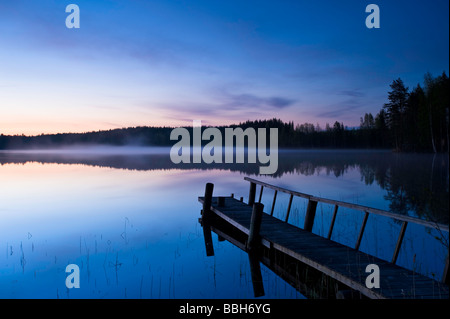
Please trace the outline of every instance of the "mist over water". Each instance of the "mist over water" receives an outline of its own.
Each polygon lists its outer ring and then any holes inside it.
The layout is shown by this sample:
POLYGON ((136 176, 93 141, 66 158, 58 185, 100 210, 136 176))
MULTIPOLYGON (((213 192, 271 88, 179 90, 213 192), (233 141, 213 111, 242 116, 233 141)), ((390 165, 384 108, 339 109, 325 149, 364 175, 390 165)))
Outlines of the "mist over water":
MULTIPOLYGON (((53 150, 0 151, 0 174, 2 181, 0 188, 0 241, 4 247, 0 257, 0 297, 22 298, 254 298, 248 256, 229 243, 218 241, 214 235, 215 257, 206 257, 201 227, 198 223, 201 207, 196 198, 203 195, 206 182, 215 183, 214 194, 227 196, 232 193, 247 200, 248 184, 242 177, 252 176, 270 183, 309 194, 355 203, 427 219, 448 223, 448 160, 442 156, 394 154, 386 151, 329 150, 315 151, 300 151, 280 150, 278 171, 275 175, 258 176, 258 164, 175 164, 170 161, 169 148, 102 147, 74 148, 53 150), (65 268, 70 262, 80 266, 81 288, 68 290, 65 286, 65 268)), ((449 239, 427 229, 409 225, 397 263, 436 278, 440 276, 448 248, 443 243, 449 239)), ((360 249, 389 259, 394 246, 400 225, 390 220, 369 219, 360 249)), ((361 218, 350 211, 341 210, 331 239, 353 246, 361 218)), ((301 294, 266 268, 262 267, 266 298, 304 298, 301 294)), ((319 206, 313 232, 326 235, 333 207, 319 206)), ((290 223, 301 225, 306 203, 296 199, 292 205, 290 223)), ((279 194, 274 215, 283 219, 289 199, 279 194)), ((269 208, 272 203, 273 193, 265 189, 262 201, 269 208)))
POLYGON ((53 148, 42 148, 10 150, 0 150, 0 153, 9 154, 41 154, 74 155, 141 155, 164 154, 168 154, 170 147, 130 146, 116 146, 94 145, 74 145, 72 146, 65 146, 53 148))

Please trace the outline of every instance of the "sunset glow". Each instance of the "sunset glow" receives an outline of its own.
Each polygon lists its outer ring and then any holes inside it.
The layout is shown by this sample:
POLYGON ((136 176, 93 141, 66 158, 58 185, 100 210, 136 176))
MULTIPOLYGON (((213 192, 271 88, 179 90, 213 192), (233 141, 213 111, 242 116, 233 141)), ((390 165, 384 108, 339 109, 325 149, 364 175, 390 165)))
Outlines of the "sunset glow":
POLYGON ((337 120, 348 126, 357 126, 361 117, 367 112, 376 113, 386 101, 386 93, 392 80, 401 76, 410 88, 423 81, 423 74, 428 71, 435 75, 448 71, 448 1, 377 1, 381 14, 381 29, 368 29, 365 25, 365 4, 357 1, 286 2, 264 1, 227 2, 193 1, 94 1, 79 0, 81 26, 78 30, 65 28, 65 1, 2 1, 0 5, 0 99, 0 133, 35 135, 45 133, 93 131, 134 126, 179 126, 198 119, 209 125, 224 125, 249 120, 278 117, 284 121, 319 123, 322 127, 337 120))

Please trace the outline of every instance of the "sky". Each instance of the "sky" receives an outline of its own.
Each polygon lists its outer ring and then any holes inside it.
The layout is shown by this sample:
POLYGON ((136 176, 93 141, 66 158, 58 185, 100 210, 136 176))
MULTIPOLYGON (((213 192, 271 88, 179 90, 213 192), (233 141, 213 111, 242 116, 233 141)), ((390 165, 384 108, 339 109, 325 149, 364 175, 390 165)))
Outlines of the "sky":
POLYGON ((322 126, 338 121, 349 127, 358 126, 361 117, 366 113, 377 114, 386 101, 390 83, 400 77, 410 89, 422 83, 426 71, 436 76, 449 71, 449 2, 445 0, 421 1, 343 0, 339 1, 233 0, 133 0, 90 0, 0 0, 0 135, 20 134, 31 135, 62 132, 83 132, 137 126, 168 126, 191 125, 193 120, 201 120, 204 125, 226 125, 250 120, 278 118, 300 124, 307 122, 322 126), (380 28, 367 29, 365 8, 370 3, 376 3, 380 10, 380 28), (68 14, 65 9, 71 3, 78 5, 80 12, 80 28, 67 28, 65 22, 68 14))

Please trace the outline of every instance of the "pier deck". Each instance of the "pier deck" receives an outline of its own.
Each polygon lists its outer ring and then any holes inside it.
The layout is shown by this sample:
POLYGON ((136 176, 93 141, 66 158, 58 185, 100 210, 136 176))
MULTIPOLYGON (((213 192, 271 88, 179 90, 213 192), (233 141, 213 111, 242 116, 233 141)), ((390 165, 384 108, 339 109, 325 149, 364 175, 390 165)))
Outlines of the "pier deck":
MULTIPOLYGON (((380 299, 449 299, 449 288, 447 284, 422 275, 397 265, 391 262, 380 259, 358 250, 341 244, 290 224, 263 212, 258 237, 258 244, 270 250, 279 251, 290 256, 303 263, 318 270, 324 274, 361 293, 368 298, 380 299), (372 271, 366 272, 366 267, 371 264, 377 265, 379 269, 379 288, 367 287, 366 280, 372 271)), ((210 197, 211 206, 207 213, 203 212, 204 218, 208 214, 213 214, 235 227, 247 235, 251 232, 253 206, 231 197, 210 197)), ((199 197, 199 202, 205 204, 205 197, 199 197)))

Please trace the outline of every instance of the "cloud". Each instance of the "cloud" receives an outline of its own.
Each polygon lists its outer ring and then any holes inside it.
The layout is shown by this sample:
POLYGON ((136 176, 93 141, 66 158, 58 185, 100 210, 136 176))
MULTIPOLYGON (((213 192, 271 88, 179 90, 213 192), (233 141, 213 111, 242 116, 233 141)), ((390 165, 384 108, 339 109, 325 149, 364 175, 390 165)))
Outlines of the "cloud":
POLYGON ((348 96, 353 97, 363 97, 366 95, 358 90, 360 89, 353 89, 351 90, 343 90, 338 92, 337 94, 340 95, 348 96))
POLYGON ((247 110, 255 108, 269 110, 274 110, 283 109, 292 105, 296 102, 296 100, 284 97, 278 96, 270 96, 268 97, 260 96, 250 93, 242 93, 238 94, 232 93, 224 89, 218 89, 214 95, 214 99, 218 101, 219 107, 225 108, 233 110, 247 110))
POLYGON ((352 98, 346 100, 335 103, 328 106, 326 111, 316 114, 317 117, 322 118, 330 118, 338 120, 344 118, 345 118, 356 110, 361 108, 366 105, 357 99, 352 98))
POLYGON ((249 119, 265 118, 272 117, 280 111, 285 109, 294 104, 296 100, 280 96, 269 96, 267 97, 249 93, 234 94, 224 91, 216 92, 207 97, 210 102, 204 101, 187 100, 180 102, 176 102, 170 101, 158 103, 143 103, 138 107, 151 110, 155 113, 164 114, 164 118, 177 122, 189 122, 193 119, 198 119, 202 120, 204 125, 218 125, 235 123, 249 119))

